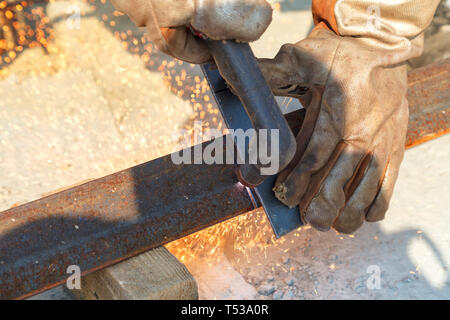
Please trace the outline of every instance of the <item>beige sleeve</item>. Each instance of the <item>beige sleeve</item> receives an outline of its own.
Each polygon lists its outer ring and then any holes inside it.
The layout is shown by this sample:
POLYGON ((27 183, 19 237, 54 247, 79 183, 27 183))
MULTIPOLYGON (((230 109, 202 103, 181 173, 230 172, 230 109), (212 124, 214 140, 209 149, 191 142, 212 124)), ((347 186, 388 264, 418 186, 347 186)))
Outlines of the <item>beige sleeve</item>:
POLYGON ((423 32, 425 28, 429 26, 440 0, 384 0, 380 1, 368 0, 337 0, 334 9, 339 34, 349 36, 367 36, 386 39, 387 40, 391 37, 403 37, 412 38, 416 37, 423 32))

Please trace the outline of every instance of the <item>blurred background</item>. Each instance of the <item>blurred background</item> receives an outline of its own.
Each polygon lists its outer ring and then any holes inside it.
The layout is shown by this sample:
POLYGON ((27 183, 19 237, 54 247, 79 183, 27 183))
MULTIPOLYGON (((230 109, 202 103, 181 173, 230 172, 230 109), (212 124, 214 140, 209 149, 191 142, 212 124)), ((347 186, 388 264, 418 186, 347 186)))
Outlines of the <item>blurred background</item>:
MULTIPOLYGON (((104 176, 176 151, 179 138, 176 134, 178 129, 193 130, 193 121, 202 120, 206 128, 226 129, 199 67, 173 59, 161 53, 145 36, 145 30, 137 28, 107 0, 39 1, 24 1, 0 0, 0 210, 28 202, 60 189, 104 176)), ((198 281, 201 298, 307 299, 326 298, 450 298, 448 271, 450 260, 449 215, 450 141, 447 136, 408 151, 392 205, 387 220, 379 224, 365 226, 353 236, 341 235, 333 231, 323 235, 305 226, 283 240, 274 240, 263 212, 256 211, 180 240, 167 246, 191 271, 198 281), (369 291, 365 285, 368 265, 379 265, 383 273, 383 290, 369 291)), ((263 37, 252 45, 257 56, 272 58, 283 43, 296 42, 306 37, 312 28, 311 0, 270 1, 275 9, 273 22, 263 37)), ((432 25, 426 30, 425 55, 408 62, 409 68, 414 69, 450 56, 450 1, 442 1, 432 25)), ((290 98, 279 98, 280 107, 286 112, 302 107, 290 98)), ((70 294, 59 288, 37 298, 71 298, 70 294)))

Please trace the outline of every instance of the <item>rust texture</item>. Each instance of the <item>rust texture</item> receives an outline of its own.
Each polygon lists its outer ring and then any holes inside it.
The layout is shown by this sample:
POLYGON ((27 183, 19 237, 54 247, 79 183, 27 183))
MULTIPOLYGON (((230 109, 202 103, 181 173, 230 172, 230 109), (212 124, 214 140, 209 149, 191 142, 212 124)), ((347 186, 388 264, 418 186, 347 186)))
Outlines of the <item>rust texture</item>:
POLYGON ((246 189, 237 182, 232 165, 174 165, 170 155, 111 175, 0 213, 0 299, 27 297, 65 282, 68 277, 67 268, 71 265, 78 265, 84 274, 110 265, 188 234, 251 210, 254 206, 246 189))
MULTIPOLYGON (((51 288, 66 281, 69 275, 65 272, 70 265, 78 265, 84 274, 106 267, 125 259, 253 209, 254 205, 246 189, 238 183, 232 165, 174 165, 170 156, 161 158, 73 188, 0 213, 0 299, 24 298, 51 288)), ((412 146, 443 134, 449 131, 449 92, 450 59, 412 72, 409 76, 410 85, 409 100, 411 112, 407 146, 412 146)), ((293 131, 298 131, 300 122, 303 112, 299 111, 287 116, 288 122, 297 124, 293 131)))
POLYGON ((450 132, 450 58, 413 71, 408 75, 409 85, 408 99, 410 110, 410 115, 406 147, 412 147, 438 137, 450 132))

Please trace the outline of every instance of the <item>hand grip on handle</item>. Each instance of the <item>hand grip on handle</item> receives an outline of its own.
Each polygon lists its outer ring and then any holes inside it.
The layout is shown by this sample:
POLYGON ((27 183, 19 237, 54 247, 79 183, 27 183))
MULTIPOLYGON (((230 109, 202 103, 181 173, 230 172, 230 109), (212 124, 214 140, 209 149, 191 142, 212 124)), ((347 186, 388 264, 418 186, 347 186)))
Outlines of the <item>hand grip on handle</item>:
MULTIPOLYGON (((267 154, 273 156, 271 148, 272 144, 270 131, 277 128, 279 133, 278 150, 278 170, 272 174, 280 172, 290 163, 294 156, 296 149, 296 141, 274 97, 270 88, 264 78, 257 61, 248 43, 238 43, 234 41, 222 41, 204 40, 206 41, 221 75, 231 87, 242 103, 252 123, 254 129, 259 133, 261 129, 267 129, 267 154)), ((254 187, 262 183, 267 176, 261 175, 261 168, 268 164, 264 162, 268 159, 259 159, 259 153, 257 164, 244 164, 239 166, 237 174, 240 182, 249 187, 254 187)), ((258 134, 255 134, 250 142, 249 150, 258 150, 258 134)))

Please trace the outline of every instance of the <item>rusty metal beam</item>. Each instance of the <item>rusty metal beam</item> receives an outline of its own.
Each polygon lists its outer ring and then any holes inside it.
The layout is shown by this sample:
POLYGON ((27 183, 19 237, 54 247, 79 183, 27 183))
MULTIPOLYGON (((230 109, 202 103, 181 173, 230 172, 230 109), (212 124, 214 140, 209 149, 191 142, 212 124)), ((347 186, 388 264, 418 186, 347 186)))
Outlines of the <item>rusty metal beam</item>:
POLYGON ((409 148, 438 137, 450 132, 450 58, 422 68, 417 69, 409 73, 408 77, 409 85, 408 97, 410 112, 409 124, 406 145, 409 148))
POLYGON ((4 299, 30 296, 64 282, 68 275, 66 271, 69 265, 78 265, 84 274, 110 265, 186 235, 253 209, 254 205, 248 191, 236 180, 233 165, 174 165, 170 155, 117 173, 6 211, 0 214, 0 298, 4 299))
MULTIPOLYGON (((23 298, 44 291, 64 282, 68 276, 66 272, 68 265, 78 265, 84 274, 103 268, 145 251, 253 209, 256 205, 247 190, 237 183, 232 165, 174 165, 169 155, 142 165, 111 175, 0 213, 0 299, 23 298)), ((450 127, 448 114, 450 97, 449 83, 450 75, 449 60, 410 73, 410 89, 409 96, 411 111, 407 145, 411 146, 448 132, 450 127)), ((303 113, 299 111, 286 117, 291 124, 299 124, 303 113)), ((296 125, 294 132, 300 128, 296 125)))

